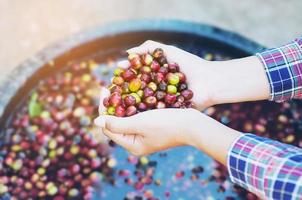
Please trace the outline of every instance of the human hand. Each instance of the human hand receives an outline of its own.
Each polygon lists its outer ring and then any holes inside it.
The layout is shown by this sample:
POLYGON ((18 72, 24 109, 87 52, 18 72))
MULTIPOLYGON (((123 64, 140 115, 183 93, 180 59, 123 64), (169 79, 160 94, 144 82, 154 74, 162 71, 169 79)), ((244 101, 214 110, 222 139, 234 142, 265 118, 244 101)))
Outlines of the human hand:
POLYGON ((186 77, 189 89, 191 89, 194 94, 192 100, 195 109, 201 110, 214 104, 211 98, 212 91, 214 91, 212 86, 214 86, 213 77, 214 77, 213 70, 209 66, 211 62, 204 60, 199 57, 178 48, 173 46, 167 45, 153 41, 148 40, 141 45, 128 50, 127 53, 136 53, 140 54, 147 53, 153 53, 154 49, 159 48, 163 49, 168 62, 174 62, 178 63, 180 67, 180 71, 184 73, 186 77))
POLYGON ((168 108, 166 109, 159 109, 142 112, 129 117, 124 117, 124 118, 107 115, 101 115, 95 120, 95 124, 102 128, 103 133, 115 142, 123 147, 131 153, 137 156, 140 156, 149 154, 177 146, 188 145, 195 147, 203 151, 221 163, 226 164, 228 150, 235 139, 239 137, 240 133, 221 124, 215 120, 200 112, 194 109, 178 109, 168 108))
MULTIPOLYGON (((96 124, 101 127, 104 133, 114 141, 124 147, 132 153, 136 155, 144 155, 176 146, 187 145, 195 146, 222 163, 225 163, 228 150, 230 145, 240 134, 240 133, 225 126, 194 109, 160 109, 139 113, 130 117, 122 118, 111 116, 101 116, 96 120, 96 124)), ((267 92, 266 78, 261 65, 255 57, 222 62, 210 62, 175 47, 151 41, 148 41, 137 47, 128 50, 128 53, 141 53, 151 52, 156 48, 162 48, 164 51, 168 60, 178 63, 182 72, 186 75, 189 88, 194 92, 194 96, 192 100, 196 108, 200 110, 215 104, 243 101, 260 98, 266 98, 267 92), (241 67, 242 64, 247 64, 246 68, 241 67), (253 67, 254 63, 258 67, 253 67), (258 81, 254 81, 255 77, 258 81)), ((104 114, 105 108, 102 104, 104 98, 109 96, 109 91, 103 87, 99 112, 104 114)), ((125 62, 119 67, 128 67, 129 63, 125 62)))
MULTIPOLYGON (((163 49, 169 62, 174 62, 178 63, 182 72, 186 75, 189 88, 193 91, 194 95, 192 99, 195 109, 202 110, 210 106, 218 104, 263 100, 269 99, 270 92, 268 79, 267 79, 263 65, 257 57, 253 56, 225 61, 208 61, 176 47, 148 40, 141 45, 128 50, 127 53, 137 53, 142 54, 147 52, 152 53, 154 49, 159 48, 163 49)), ((122 67, 128 67, 126 64, 122 67)))
POLYGON ((95 120, 96 125, 102 127, 103 133, 115 142, 125 148, 134 155, 145 155, 173 147, 185 145, 193 145, 192 139, 194 134, 196 134, 202 130, 197 130, 200 125, 203 114, 194 109, 174 109, 159 109, 142 112, 132 116, 122 118, 109 115, 105 115, 101 116, 95 120))
POLYGON ((110 91, 105 88, 101 88, 99 111, 100 115, 95 121, 96 125, 102 128, 103 133, 115 142, 125 148, 133 154, 136 155, 143 155, 178 146, 185 145, 194 145, 189 141, 193 139, 189 136, 196 131, 197 133, 198 120, 203 114, 195 109, 159 109, 142 112, 129 117, 119 117, 101 114, 107 109, 102 103, 104 99, 110 95, 110 91))

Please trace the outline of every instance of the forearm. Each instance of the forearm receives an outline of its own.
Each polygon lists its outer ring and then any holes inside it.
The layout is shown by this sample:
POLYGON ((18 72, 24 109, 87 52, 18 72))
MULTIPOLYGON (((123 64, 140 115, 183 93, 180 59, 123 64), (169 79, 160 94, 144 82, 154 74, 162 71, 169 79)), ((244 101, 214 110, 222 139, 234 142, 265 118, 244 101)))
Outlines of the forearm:
POLYGON ((215 86, 212 95, 212 103, 217 104, 239 102, 247 101, 264 100, 268 99, 274 101, 284 101, 292 99, 302 99, 302 38, 302 37, 278 48, 274 48, 258 53, 254 56, 226 61, 221 61, 213 62, 210 64, 213 71, 213 79, 211 84, 215 86))
POLYGON ((192 134, 190 134, 190 139, 188 140, 188 144, 195 147, 200 150, 204 152, 213 158, 221 163, 226 166, 227 164, 227 157, 230 147, 235 140, 241 135, 241 133, 226 126, 220 123, 219 122, 208 117, 200 114, 199 119, 194 123, 197 125, 191 127, 192 134))
POLYGON ((227 61, 223 61, 213 62, 213 69, 216 75, 214 84, 216 84, 212 99, 215 104, 229 103, 250 101, 263 100, 269 99, 270 93, 269 82, 264 68, 260 60, 255 56, 252 56, 244 58, 231 60, 227 61))
POLYGON ((251 134, 244 134, 229 128, 206 116, 201 115, 199 119, 201 123, 192 128, 191 140, 189 144, 199 149, 207 154, 227 167, 232 181, 258 195, 259 197, 273 199, 291 199, 281 195, 285 195, 294 199, 301 197, 302 185, 301 179, 302 175, 301 166, 302 168, 302 150, 296 147, 289 145, 251 134), (268 186, 266 182, 272 182, 268 186), (279 189, 283 187, 283 191, 279 189))

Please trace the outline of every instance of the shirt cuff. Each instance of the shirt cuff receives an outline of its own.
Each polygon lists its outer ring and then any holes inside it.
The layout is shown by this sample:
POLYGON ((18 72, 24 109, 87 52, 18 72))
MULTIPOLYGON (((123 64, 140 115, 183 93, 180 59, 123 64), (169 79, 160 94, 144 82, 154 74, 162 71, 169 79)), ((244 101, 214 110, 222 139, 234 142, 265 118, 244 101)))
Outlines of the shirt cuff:
POLYGON ((261 179, 264 175, 264 170, 259 168, 255 169, 254 165, 252 170, 255 170, 255 176, 258 177, 253 180, 247 180, 253 178, 247 174, 247 168, 250 168, 249 163, 252 159, 251 154, 252 149, 258 144, 250 138, 256 135, 250 134, 243 134, 237 138, 232 144, 228 153, 227 162, 227 168, 232 182, 235 183, 261 197, 264 197, 263 186, 262 188, 263 183, 261 179), (257 186, 257 187, 253 186, 252 183, 257 186))
POLYGON ((302 98, 302 43, 302 37, 295 40, 288 44, 282 46, 278 48, 269 49, 263 52, 255 54, 262 63, 265 69, 266 73, 270 86, 270 100, 280 102, 295 98, 302 98))
POLYGON ((229 150, 227 164, 229 174, 230 174, 231 181, 247 189, 262 198, 277 199, 298 199, 302 198, 302 151, 300 148, 282 143, 266 138, 261 137, 251 134, 244 134, 236 139, 229 150))

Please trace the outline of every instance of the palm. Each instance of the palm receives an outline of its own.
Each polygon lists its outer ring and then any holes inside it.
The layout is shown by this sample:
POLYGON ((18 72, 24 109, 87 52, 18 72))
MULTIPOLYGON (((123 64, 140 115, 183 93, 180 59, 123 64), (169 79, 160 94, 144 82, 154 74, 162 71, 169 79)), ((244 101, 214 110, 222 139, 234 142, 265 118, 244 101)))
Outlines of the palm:
POLYGON ((167 59, 173 61, 179 64, 181 71, 186 75, 188 84, 190 88, 194 93, 194 95, 192 100, 195 106, 198 110, 202 110, 212 105, 210 98, 211 89, 213 78, 213 71, 208 66, 210 62, 202 59, 199 57, 187 52, 172 46, 168 46, 166 51, 167 51, 167 59))

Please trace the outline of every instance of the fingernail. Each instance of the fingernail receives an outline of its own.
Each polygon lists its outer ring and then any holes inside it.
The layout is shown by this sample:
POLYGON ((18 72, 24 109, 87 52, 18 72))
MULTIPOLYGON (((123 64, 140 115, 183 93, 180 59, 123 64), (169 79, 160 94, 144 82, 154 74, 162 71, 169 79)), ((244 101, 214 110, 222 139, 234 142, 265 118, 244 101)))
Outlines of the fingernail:
POLYGON ((100 116, 98 117, 94 120, 94 124, 102 128, 106 128, 105 127, 106 122, 104 117, 100 116))

